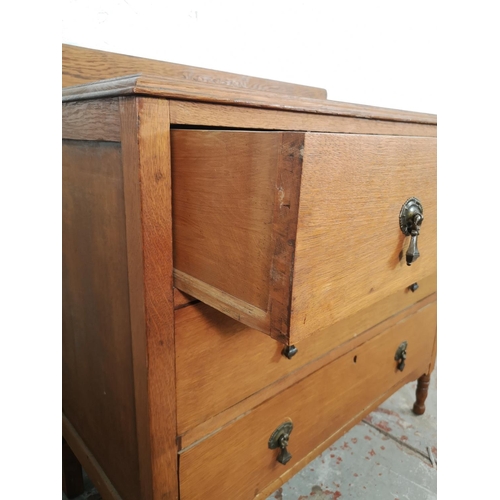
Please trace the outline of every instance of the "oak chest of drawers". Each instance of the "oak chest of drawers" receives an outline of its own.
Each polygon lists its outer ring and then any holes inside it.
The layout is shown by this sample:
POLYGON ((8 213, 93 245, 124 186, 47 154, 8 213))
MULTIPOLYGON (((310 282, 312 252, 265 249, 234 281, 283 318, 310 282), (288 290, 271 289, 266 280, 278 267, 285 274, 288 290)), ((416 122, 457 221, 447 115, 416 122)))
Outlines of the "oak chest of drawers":
POLYGON ((331 102, 323 90, 157 62, 66 46, 63 51, 63 181, 63 427, 66 488, 70 494, 79 492, 78 461, 82 464, 105 499, 263 499, 404 384, 419 378, 415 413, 422 413, 436 352, 436 116, 331 102))

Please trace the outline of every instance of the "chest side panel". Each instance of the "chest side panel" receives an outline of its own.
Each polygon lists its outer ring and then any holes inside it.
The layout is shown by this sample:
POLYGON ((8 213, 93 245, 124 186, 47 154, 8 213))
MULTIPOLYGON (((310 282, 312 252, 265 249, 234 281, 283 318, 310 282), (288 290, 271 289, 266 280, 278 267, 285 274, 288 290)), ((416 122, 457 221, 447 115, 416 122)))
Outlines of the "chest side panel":
POLYGON ((132 352, 130 333, 130 318, 121 148, 120 143, 64 140, 62 149, 63 165, 63 302, 62 368, 63 411, 124 499, 140 498, 139 487, 132 352))

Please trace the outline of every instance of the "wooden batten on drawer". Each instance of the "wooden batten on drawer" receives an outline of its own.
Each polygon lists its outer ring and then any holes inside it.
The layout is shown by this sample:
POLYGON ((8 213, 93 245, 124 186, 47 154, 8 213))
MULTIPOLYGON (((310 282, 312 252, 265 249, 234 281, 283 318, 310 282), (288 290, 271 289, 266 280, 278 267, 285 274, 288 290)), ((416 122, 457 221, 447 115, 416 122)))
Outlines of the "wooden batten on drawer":
POLYGON ((436 138, 324 133, 276 132, 172 129, 173 214, 175 286, 185 292, 249 326, 265 333, 285 344, 292 344, 435 273, 436 267, 436 138), (418 197, 423 207, 424 220, 418 240, 421 257, 410 266, 406 265, 405 256, 409 241, 398 226, 402 205, 411 197, 418 197))

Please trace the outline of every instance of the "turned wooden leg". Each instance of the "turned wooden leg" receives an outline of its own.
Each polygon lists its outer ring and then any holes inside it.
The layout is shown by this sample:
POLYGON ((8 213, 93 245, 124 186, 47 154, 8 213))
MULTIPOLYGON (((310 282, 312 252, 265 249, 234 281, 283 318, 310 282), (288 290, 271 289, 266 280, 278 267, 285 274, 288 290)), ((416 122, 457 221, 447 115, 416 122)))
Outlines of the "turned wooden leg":
POLYGON ((430 382, 430 375, 422 375, 418 380, 416 392, 416 401, 413 407, 413 411, 416 415, 420 415, 424 414, 425 410, 425 401, 427 397, 428 393, 428 389, 430 382))
POLYGON ((84 491, 82 468, 81 465, 69 446, 63 438, 62 447, 62 465, 63 487, 64 492, 68 498, 73 498, 83 493, 84 491))

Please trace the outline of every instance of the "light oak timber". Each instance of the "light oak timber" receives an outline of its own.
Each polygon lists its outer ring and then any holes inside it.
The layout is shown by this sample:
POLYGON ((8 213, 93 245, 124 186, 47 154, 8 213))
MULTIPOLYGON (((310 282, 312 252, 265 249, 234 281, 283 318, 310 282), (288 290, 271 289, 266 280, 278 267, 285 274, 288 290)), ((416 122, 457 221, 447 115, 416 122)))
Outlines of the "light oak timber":
POLYGON ((175 286, 243 323, 290 345, 436 272, 436 142, 435 138, 371 135, 180 129, 172 131, 172 153, 175 286), (417 196, 423 204, 425 222, 419 237, 420 260, 409 267, 403 257, 409 242, 399 228, 399 215, 402 204, 412 196, 417 196))
POLYGON ((118 98, 63 103, 62 108, 62 138, 67 139, 97 141, 109 141, 120 142, 121 138, 120 133, 120 115, 118 98))
POLYGON ((159 500, 178 499, 175 381, 174 299, 173 294, 170 150, 169 103, 165 100, 142 98, 124 98, 120 101, 123 159, 128 262, 129 270, 132 338, 137 425, 138 449, 141 483, 141 498, 159 500))
POLYGON ((336 431, 359 414, 381 395, 405 379, 406 372, 412 375, 426 370, 425 360, 430 358, 436 317, 436 307, 434 303, 407 317, 381 334, 327 365, 254 409, 217 433, 206 438, 180 455, 179 469, 181 496, 191 500, 217 498, 252 498, 283 474, 283 469, 291 466, 308 455, 311 449, 317 447, 336 431), (288 446, 293 459, 285 467, 275 460, 279 450, 269 450, 267 444, 269 437, 278 426, 288 419, 292 420, 294 427, 288 446), (405 373, 399 371, 394 356, 399 344, 405 339, 408 343, 405 373))
POLYGON ((436 115, 327 101, 323 90, 68 46, 63 49, 63 84, 85 83, 63 89, 63 433, 74 472, 80 462, 105 500, 151 500, 211 498, 265 498, 402 385, 420 378, 417 409, 422 411, 425 386, 436 359, 435 175, 436 115), (420 259, 409 269, 403 261, 408 242, 397 227, 400 205, 411 195, 423 199, 424 220, 419 238, 420 259), (266 448, 270 433, 288 417, 296 424, 288 447, 294 458, 286 467, 275 461, 278 451, 266 448), (394 352, 402 340, 409 341, 405 372, 397 372, 394 352), (296 345, 299 353, 289 361, 282 355, 283 343, 296 345), (413 294, 407 287, 417 280, 419 287, 413 294))
POLYGON ((62 88, 62 102, 128 95, 145 95, 180 100, 190 100, 200 102, 231 104, 239 106, 285 110, 337 116, 348 116, 352 117, 436 125, 436 115, 397 110, 385 108, 301 97, 287 96, 280 96, 278 100, 275 94, 256 91, 247 91, 231 88, 222 88, 218 86, 206 84, 201 84, 148 75, 138 74, 72 87, 62 88))
MULTIPOLYGON (((434 301, 437 296, 433 293, 414 304, 402 296, 393 296, 334 325, 316 336, 307 338, 297 345, 299 352, 291 361, 281 355, 282 345, 202 304, 197 305, 176 314, 178 433, 180 437, 180 449, 186 448, 205 436, 216 431, 238 416, 243 414, 325 365, 377 335, 402 319, 434 301), (394 301, 398 301, 402 312, 386 319, 394 301), (338 340, 332 341, 332 333, 338 336, 338 340), (238 391, 230 390, 234 383, 238 391), (211 362, 217 356, 218 363, 211 362)), ((435 279, 422 284, 422 294, 435 287, 435 279)))
POLYGON ((268 331, 270 324, 270 314, 263 310, 231 295, 222 290, 216 288, 181 271, 174 269, 174 280, 175 286, 187 293, 195 296, 201 301, 215 308, 230 317, 247 325, 251 325, 256 328, 262 331, 268 331))
POLYGON ((269 283, 269 290, 268 309, 270 317, 270 336, 286 344, 289 339, 289 326, 292 303, 290 289, 294 272, 295 243, 299 205, 299 196, 303 164, 304 146, 304 135, 300 133, 283 133, 281 137, 281 144, 276 179, 274 185, 274 209, 272 213, 273 249, 271 264, 271 271, 268 277, 269 283))
POLYGON ((198 102, 172 100, 170 106, 171 125, 193 125, 203 127, 209 126, 222 128, 259 129, 299 131, 348 133, 366 134, 422 136, 437 137, 437 127, 433 125, 387 121, 364 118, 358 118, 307 113, 300 113, 279 110, 250 108, 225 104, 214 104, 198 102))
POLYGON ((287 470, 277 479, 255 496, 253 500, 264 500, 284 484, 307 465, 348 432, 349 430, 360 422, 369 414, 377 408, 386 400, 398 390, 408 383, 416 379, 422 369, 418 369, 412 373, 406 376, 388 391, 379 397, 339 429, 330 436, 318 446, 312 450, 302 459, 296 463, 287 470))
POLYGON ((436 272, 437 199, 436 194, 436 140, 432 138, 354 135, 348 134, 312 134, 306 134, 294 265, 292 309, 290 323, 290 343, 294 343, 329 324, 348 316, 436 272), (418 197, 424 208, 424 219, 418 241, 421 256, 412 266, 408 266, 404 257, 410 238, 404 236, 399 226, 399 214, 402 206, 409 197, 418 197))
POLYGON ((427 373, 429 375, 434 371, 436 363, 437 355, 437 327, 436 330, 436 334, 434 338, 433 348, 432 355, 429 366, 429 369, 427 373))
POLYGON ((304 133, 200 130, 172 130, 173 221, 175 238, 174 247, 175 286, 247 325, 260 330, 286 343, 287 339, 291 294, 290 277, 293 273, 294 242, 297 223, 298 204, 304 137, 304 133))
POLYGON ((269 276, 274 249, 273 240, 273 211, 283 136, 281 133, 267 132, 258 133, 250 132, 188 131, 172 130, 173 228, 175 236, 174 247, 174 264, 175 268, 262 310, 267 311, 269 298, 269 276))
POLYGON ((255 132, 181 131, 172 131, 172 155, 175 285, 188 293, 195 286, 197 297, 222 310, 236 319, 280 337, 287 327, 290 303, 290 277, 293 267, 293 245, 288 244, 295 238, 297 219, 303 135, 299 133, 255 132))
POLYGON ((67 87, 135 73, 146 72, 162 76, 201 83, 217 84, 223 87, 232 87, 263 91, 280 94, 305 96, 320 99, 326 99, 326 90, 319 88, 236 74, 208 69, 120 54, 63 44, 62 49, 62 86, 67 87))

